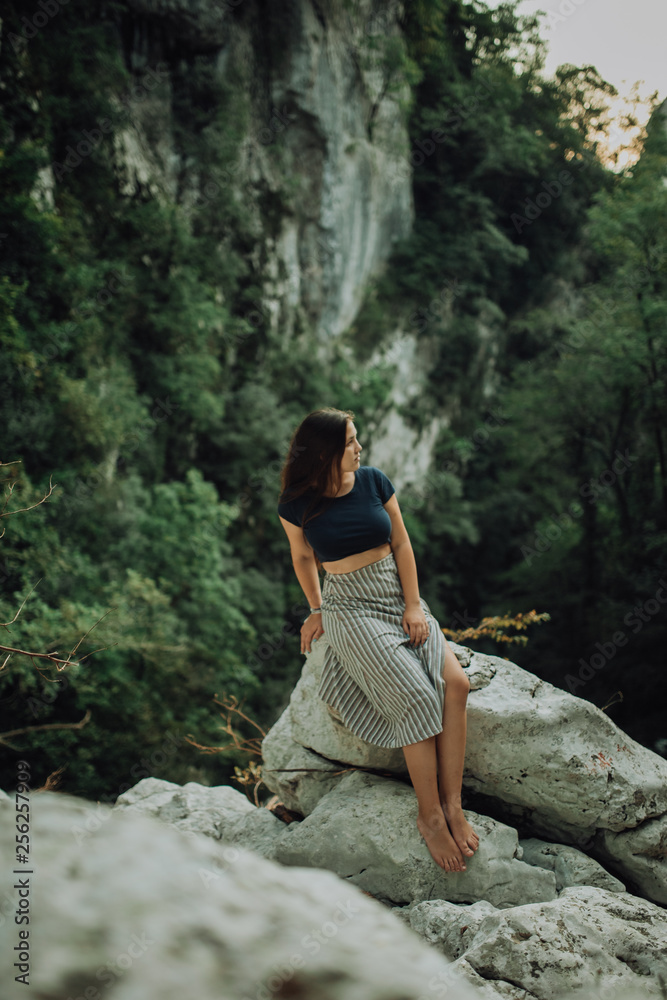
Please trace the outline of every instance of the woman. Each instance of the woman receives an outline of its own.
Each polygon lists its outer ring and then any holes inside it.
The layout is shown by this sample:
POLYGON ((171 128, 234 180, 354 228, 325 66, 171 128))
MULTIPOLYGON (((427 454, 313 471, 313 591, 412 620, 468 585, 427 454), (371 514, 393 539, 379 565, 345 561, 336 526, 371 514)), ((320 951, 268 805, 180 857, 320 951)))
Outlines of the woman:
POLYGON ((360 466, 360 448, 351 412, 326 407, 308 414, 294 434, 282 473, 282 491, 277 511, 290 543, 294 571, 311 608, 301 630, 301 653, 310 652, 312 642, 326 632, 328 643, 318 695, 337 713, 347 728, 367 742, 386 747, 402 747, 418 803, 417 826, 436 863, 449 872, 466 870, 465 858, 475 853, 480 840, 465 817, 460 803, 465 749, 468 679, 418 590, 417 571, 413 552, 391 481, 378 468, 360 466), (321 591, 318 570, 321 566, 326 572, 321 591))

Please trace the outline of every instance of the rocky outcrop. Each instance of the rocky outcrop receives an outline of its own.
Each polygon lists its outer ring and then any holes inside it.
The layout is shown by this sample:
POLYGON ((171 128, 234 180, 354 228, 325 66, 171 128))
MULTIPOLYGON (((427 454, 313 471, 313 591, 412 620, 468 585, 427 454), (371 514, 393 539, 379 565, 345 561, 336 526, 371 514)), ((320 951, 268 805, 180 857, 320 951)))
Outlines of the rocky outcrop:
POLYGON ((137 815, 149 815, 175 827, 186 834, 204 835, 214 839, 236 843, 267 857, 273 857, 277 837, 285 832, 285 825, 268 809, 258 809, 240 792, 228 786, 205 787, 192 781, 183 786, 148 777, 118 797, 113 809, 137 815))
MULTIPOLYGON (((659 903, 667 903, 667 761, 630 739, 598 708, 543 681, 504 658, 474 653, 470 649, 450 643, 470 679, 464 788, 476 794, 476 806, 487 804, 490 813, 533 834, 580 848, 594 856, 633 889, 659 903)), ((323 635, 310 654, 281 724, 283 750, 279 751, 272 732, 267 735, 266 782, 277 794, 282 794, 282 753, 294 760, 292 744, 307 748, 325 763, 332 761, 404 775, 405 765, 395 752, 367 745, 353 738, 316 697, 326 639, 323 635)), ((291 792, 297 809, 306 798, 306 778, 291 792)), ((307 806, 311 808, 318 794, 311 791, 307 806)))
POLYGON ((573 847, 557 843, 547 843, 536 838, 529 838, 518 841, 521 852, 520 856, 524 862, 541 867, 554 872, 556 883, 556 891, 560 893, 565 888, 582 885, 605 889, 616 892, 624 892, 626 887, 609 873, 594 859, 573 847))
MULTIPOLYGON (((293 738, 291 713, 284 711, 263 742, 263 765, 262 772, 265 784, 279 795, 284 804, 291 809, 306 815, 313 811, 321 797, 334 788, 341 776, 349 770, 345 765, 338 765, 304 747, 293 738)), ((314 712, 320 710, 320 705, 313 705, 314 712)))
MULTIPOLYGON (((272 327, 272 333, 288 340, 305 321, 322 344, 338 336, 356 318, 369 278, 380 270, 397 240, 409 234, 413 217, 408 131, 398 103, 408 92, 387 88, 377 55, 377 42, 398 34, 399 5, 387 4, 379 26, 373 3, 364 0, 352 9, 339 4, 321 4, 305 0, 261 6, 253 0, 218 2, 211 0, 132 0, 135 59, 149 47, 156 56, 207 54, 215 60, 223 79, 232 65, 242 74, 249 101, 247 132, 239 144, 239 157, 229 179, 251 214, 258 237, 257 256, 263 261, 264 283, 261 306, 272 327), (268 192, 285 200, 279 216, 269 228, 262 212, 262 199, 268 192), (265 34, 270 35, 275 57, 267 61, 265 34)), ((176 169, 180 156, 165 149, 159 159, 176 169)), ((156 146, 137 137, 131 146, 135 151, 156 146)), ((200 166, 195 162, 188 165, 192 186, 200 166)), ((146 174, 156 173, 152 158, 146 174)))
MULTIPOLYGON (((186 216, 208 204, 214 214, 230 191, 244 208, 245 240, 250 240, 249 261, 256 291, 249 322, 289 350, 289 342, 306 335, 319 365, 341 355, 350 362, 352 390, 362 390, 381 370, 389 374, 382 426, 366 428, 371 440, 368 460, 384 468, 398 488, 424 480, 439 433, 451 418, 441 407, 418 429, 402 416, 429 388, 429 373, 438 360, 438 343, 429 343, 407 316, 400 317, 368 358, 361 363, 346 334, 355 321, 373 279, 381 273, 397 242, 410 234, 414 216, 410 139, 403 109, 410 87, 398 79, 383 57, 384 48, 399 40, 402 2, 363 0, 353 5, 305 0, 275 0, 269 5, 253 0, 130 0, 124 31, 137 84, 120 97, 124 120, 114 134, 115 168, 121 192, 129 197, 139 194, 178 204, 186 216), (205 61, 216 79, 238 91, 231 127, 238 128, 235 154, 231 157, 229 136, 224 135, 225 159, 200 161, 174 117, 181 70, 194 77, 205 61)), ((450 319, 454 290, 446 288, 436 302, 419 304, 450 319)), ((484 382, 493 365, 492 350, 475 379, 484 382)), ((207 129, 212 137, 220 124, 211 122, 207 129)), ((480 320, 480 344, 488 333, 480 320)))
MULTIPOLYGON (((446 983, 451 1000, 473 1000, 475 992, 457 980, 445 958, 421 940, 386 908, 329 872, 281 867, 253 853, 192 832, 190 836, 128 808, 114 811, 60 794, 44 793, 33 796, 31 837, 39 862, 31 876, 28 987, 15 981, 19 927, 9 922, 0 936, 0 963, 4 997, 14 1000, 28 995, 61 1000, 71 997, 145 998, 209 1000, 298 996, 308 1000, 348 1000, 357 996, 384 1000, 414 1000, 432 993, 433 984, 446 983), (89 827, 92 833, 81 844, 72 831, 89 827)), ((15 815, 13 804, 0 803, 1 899, 18 905, 14 885, 15 815)), ((228 811, 234 796, 208 789, 215 813, 228 811)), ((188 789, 189 802, 197 806, 195 792, 188 789)))
POLYGON ((612 996, 624 998, 639 988, 643 996, 664 997, 662 985, 667 982, 667 954, 663 945, 667 937, 667 913, 659 906, 630 895, 587 886, 567 887, 556 900, 498 911, 486 900, 465 908, 442 902, 424 902, 412 908, 406 916, 410 926, 454 962, 453 968, 474 986, 491 985, 499 996, 551 1000, 567 990, 586 990, 585 996, 612 996))
POLYGON ((480 847, 473 857, 466 860, 467 872, 445 872, 435 864, 416 827, 417 805, 412 787, 398 781, 357 772, 345 776, 335 789, 322 798, 315 809, 302 823, 291 823, 276 846, 275 858, 285 864, 308 865, 331 870, 385 902, 397 903, 428 899, 445 899, 457 902, 473 902, 479 899, 489 900, 499 907, 513 906, 520 902, 553 899, 556 895, 556 879, 551 871, 523 863, 518 857, 518 838, 516 830, 468 810, 466 815, 480 837, 480 847))
MULTIPOLYGON (((217 841, 229 862, 238 846, 249 846, 298 870, 304 865, 336 871, 343 886, 352 883, 387 903, 412 901, 392 911, 453 963, 451 969, 468 982, 479 999, 550 1000, 570 989, 584 988, 579 1000, 590 1000, 592 984, 597 991, 619 990, 623 1000, 640 987, 642 996, 660 996, 659 987, 665 959, 660 950, 667 920, 665 909, 625 892, 622 885, 578 849, 531 838, 518 843, 516 830, 469 811, 467 815, 481 836, 480 848, 464 873, 444 873, 437 868, 413 830, 416 805, 410 788, 398 780, 357 771, 345 775, 302 822, 281 823, 265 808, 254 808, 240 792, 224 786, 213 788, 146 779, 120 797, 113 811, 131 815, 145 812, 178 829, 199 845, 204 834, 217 841)), ((88 824, 99 830, 100 820, 93 814, 88 824)), ((450 990, 457 980, 439 979, 450 990)))
POLYGON ((483 841, 465 873, 444 873, 434 863, 416 828, 416 801, 412 789, 404 783, 357 771, 345 775, 337 787, 324 796, 306 820, 285 825, 266 808, 255 808, 242 793, 225 786, 206 788, 191 782, 183 786, 156 779, 144 779, 119 797, 113 809, 137 814, 146 813, 189 834, 203 834, 217 840, 242 845, 283 864, 328 869, 387 904, 402 904, 427 899, 445 899, 460 902, 472 902, 483 897, 500 908, 530 901, 553 899, 556 895, 556 876, 544 865, 524 864, 516 830, 491 819, 471 812, 467 814, 483 841))

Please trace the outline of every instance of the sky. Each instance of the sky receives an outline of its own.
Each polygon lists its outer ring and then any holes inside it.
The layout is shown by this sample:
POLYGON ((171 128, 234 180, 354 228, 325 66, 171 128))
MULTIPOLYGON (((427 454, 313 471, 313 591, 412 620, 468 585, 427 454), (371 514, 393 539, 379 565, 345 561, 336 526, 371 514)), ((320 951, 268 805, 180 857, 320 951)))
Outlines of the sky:
MULTIPOLYGON (((560 64, 594 65, 602 77, 615 86, 619 93, 619 98, 628 96, 634 83, 640 81, 639 93, 644 99, 657 89, 661 101, 667 99, 667 0, 519 0, 518 14, 531 15, 543 10, 540 34, 549 47, 544 72, 548 77, 560 64)), ((485 0, 488 7, 496 8, 502 0, 485 0)), ((618 101, 612 111, 619 112, 623 106, 618 101)))

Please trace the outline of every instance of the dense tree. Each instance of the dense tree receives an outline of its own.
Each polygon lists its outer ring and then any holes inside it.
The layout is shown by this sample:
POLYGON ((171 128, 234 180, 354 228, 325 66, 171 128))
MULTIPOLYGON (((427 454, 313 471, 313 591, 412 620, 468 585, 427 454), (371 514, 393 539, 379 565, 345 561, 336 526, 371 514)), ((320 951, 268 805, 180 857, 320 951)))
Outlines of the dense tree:
MULTIPOLYGON (((43 31, 22 39, 24 11, 12 2, 3 16, 0 76, 0 459, 14 488, 7 509, 30 506, 56 484, 48 503, 7 519, 0 563, 0 620, 12 623, 6 644, 30 650, 70 650, 92 628, 78 655, 105 648, 64 671, 15 655, 0 673, 0 731, 27 730, 6 743, 31 752, 36 775, 67 764, 62 787, 92 797, 110 796, 148 771, 174 779, 224 780, 240 757, 212 761, 185 741, 215 745, 221 734, 214 694, 244 697, 265 725, 275 720, 300 669, 297 633, 302 599, 275 512, 281 461, 291 430, 306 412, 326 402, 354 408, 361 427, 384 412, 392 385, 392 364, 365 371, 361 362, 402 318, 435 357, 428 393, 402 415, 419 428, 435 413, 448 418, 425 483, 400 496, 419 561, 421 581, 444 625, 463 626, 488 614, 539 606, 553 617, 530 665, 563 684, 563 663, 611 629, 632 600, 650 601, 662 573, 665 528, 664 157, 659 121, 636 168, 614 179, 597 156, 609 88, 591 68, 563 67, 553 81, 544 80, 537 26, 508 3, 491 12, 481 1, 423 0, 405 6, 400 35, 382 30, 383 11, 359 43, 358 59, 379 81, 366 126, 372 140, 380 96, 395 93, 411 137, 404 167, 413 179, 415 228, 371 287, 363 308, 328 365, 313 370, 308 328, 292 341, 288 357, 262 305, 263 273, 255 222, 233 189, 249 115, 247 67, 230 60, 222 76, 214 54, 185 54, 175 42, 149 78, 123 59, 131 11, 125 2, 70 0, 43 31), (164 87, 169 69, 176 189, 157 193, 142 182, 128 195, 114 167, 111 136, 132 112, 131 89, 164 87), (568 526, 554 522, 575 498, 583 508, 568 526), (562 288, 570 288, 577 308, 562 310, 562 288), (541 533, 550 544, 536 558, 529 555, 541 533), (629 457, 606 482, 618 452, 629 457), (592 504, 580 492, 587 483, 598 494, 592 504)), ((276 152, 277 189, 251 191, 266 230, 275 235, 297 196, 276 152)), ((269 72, 280 72, 282 20, 271 6, 271 30, 255 25, 269 72)), ((656 614, 639 635, 646 675, 654 680, 660 636, 656 614)))

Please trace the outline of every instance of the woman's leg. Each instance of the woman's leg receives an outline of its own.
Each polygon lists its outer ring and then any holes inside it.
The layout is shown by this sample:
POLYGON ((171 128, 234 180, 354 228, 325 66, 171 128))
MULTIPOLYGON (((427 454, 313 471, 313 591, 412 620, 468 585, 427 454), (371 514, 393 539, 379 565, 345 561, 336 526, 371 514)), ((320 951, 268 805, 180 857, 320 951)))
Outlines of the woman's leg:
POLYGON ((432 736, 424 741, 402 747, 418 803, 418 811, 417 825, 436 863, 446 871, 457 871, 467 869, 462 854, 449 831, 441 803, 438 790, 436 746, 436 737, 432 736))
POLYGON ((457 658, 445 640, 445 662, 443 674, 446 683, 442 733, 435 737, 438 766, 439 795, 442 808, 452 835, 463 855, 471 857, 479 844, 479 838, 465 817, 461 803, 461 795, 466 739, 466 703, 470 686, 469 681, 457 658))

